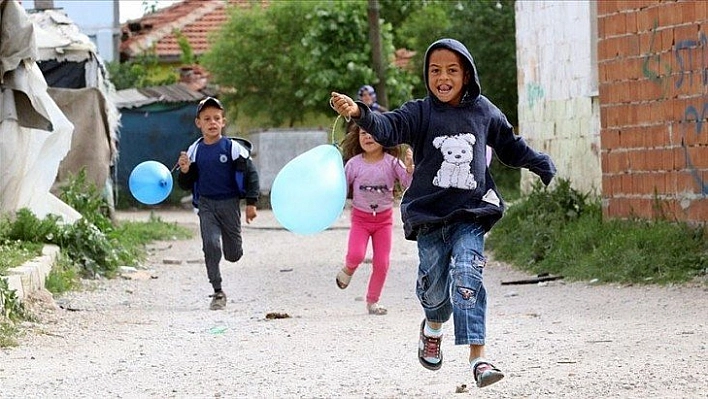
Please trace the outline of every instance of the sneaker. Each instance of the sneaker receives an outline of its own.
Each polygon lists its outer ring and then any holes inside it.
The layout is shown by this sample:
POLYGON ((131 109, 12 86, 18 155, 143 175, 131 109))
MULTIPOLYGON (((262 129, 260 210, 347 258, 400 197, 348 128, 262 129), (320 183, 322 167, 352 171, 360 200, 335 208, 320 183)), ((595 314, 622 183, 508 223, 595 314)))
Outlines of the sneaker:
POLYGON ((477 387, 482 388, 495 383, 504 378, 504 374, 497 368, 492 364, 484 360, 479 360, 474 363, 473 368, 473 372, 477 387))
POLYGON ((424 330, 426 321, 424 319, 421 324, 419 337, 418 358, 420 363, 426 368, 430 370, 438 370, 442 367, 443 357, 441 347, 442 337, 429 337, 424 334, 424 330), (431 362, 425 359, 438 359, 438 362, 431 362))
POLYGON ((226 305, 227 301, 227 297, 223 291, 219 291, 209 296, 213 299, 212 300, 210 306, 211 311, 212 310, 219 310, 223 309, 226 305))

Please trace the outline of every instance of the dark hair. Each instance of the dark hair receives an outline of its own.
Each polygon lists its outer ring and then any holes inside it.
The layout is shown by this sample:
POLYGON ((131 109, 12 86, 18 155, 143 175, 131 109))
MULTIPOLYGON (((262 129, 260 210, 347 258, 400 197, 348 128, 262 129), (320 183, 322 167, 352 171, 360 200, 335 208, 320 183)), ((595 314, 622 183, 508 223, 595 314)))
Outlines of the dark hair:
MULTIPOLYGON (((349 121, 346 126, 346 131, 345 136, 340 145, 343 156, 345 162, 355 156, 364 152, 359 143, 359 133, 360 127, 353 121, 349 121)), ((391 147, 384 147, 383 151, 397 158, 401 155, 405 153, 401 145, 391 147)))

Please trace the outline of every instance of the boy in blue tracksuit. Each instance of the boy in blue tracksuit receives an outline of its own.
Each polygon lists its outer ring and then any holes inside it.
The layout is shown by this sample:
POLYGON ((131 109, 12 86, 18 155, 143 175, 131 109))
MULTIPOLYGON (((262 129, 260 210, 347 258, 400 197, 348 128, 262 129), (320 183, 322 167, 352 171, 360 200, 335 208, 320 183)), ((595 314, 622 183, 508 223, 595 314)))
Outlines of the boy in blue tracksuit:
POLYGON ((416 168, 411 184, 403 196, 401 210, 406 238, 418 241, 419 265, 416 292, 426 316, 420 326, 418 356, 421 365, 435 371, 442 367, 442 324, 452 316, 454 321, 455 345, 470 345, 469 359, 476 385, 482 388, 503 379, 503 373, 484 357, 485 334, 486 292, 482 280, 486 259, 483 255, 485 233, 501 218, 505 207, 486 165, 485 145, 492 147, 501 162, 514 167, 525 167, 539 176, 547 186, 557 171, 550 157, 531 149, 522 138, 516 135, 503 113, 482 94, 474 61, 466 47, 455 39, 442 39, 431 44, 425 54, 424 73, 428 94, 425 98, 407 102, 397 109, 383 114, 372 112, 363 102, 355 102, 345 94, 333 93, 329 102, 340 115, 351 118, 385 147, 406 143, 412 146, 416 168))
POLYGON ((222 289, 222 280, 219 266, 223 247, 224 259, 233 262, 239 261, 243 254, 241 231, 241 222, 240 199, 246 198, 246 222, 250 223, 257 215, 256 206, 259 194, 259 177, 250 157, 250 143, 242 139, 232 139, 222 136, 222 131, 225 126, 224 109, 221 103, 215 98, 207 97, 198 104, 195 123, 203 136, 180 154, 178 161, 179 168, 178 183, 182 189, 192 191, 194 205, 198 210, 203 247, 208 278, 214 290, 210 306, 212 310, 224 309, 227 301, 226 295, 222 289))

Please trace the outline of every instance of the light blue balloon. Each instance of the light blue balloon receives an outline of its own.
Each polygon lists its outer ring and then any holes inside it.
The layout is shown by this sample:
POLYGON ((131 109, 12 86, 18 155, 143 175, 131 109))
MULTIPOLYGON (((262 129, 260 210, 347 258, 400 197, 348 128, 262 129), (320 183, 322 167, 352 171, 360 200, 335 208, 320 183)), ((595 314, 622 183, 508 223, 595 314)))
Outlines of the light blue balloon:
POLYGON ((128 183, 130 191, 134 198, 140 202, 147 205, 153 205, 163 201, 168 197, 171 192, 173 184, 172 176, 168 168, 160 162, 154 161, 146 161, 137 165, 130 174, 128 183))
POLYGON ((296 157, 286 164, 277 174, 272 185, 270 200, 274 215, 281 225, 292 232, 304 235, 314 234, 323 231, 332 225, 342 213, 346 201, 347 187, 342 156, 338 149, 332 144, 318 146, 296 157))

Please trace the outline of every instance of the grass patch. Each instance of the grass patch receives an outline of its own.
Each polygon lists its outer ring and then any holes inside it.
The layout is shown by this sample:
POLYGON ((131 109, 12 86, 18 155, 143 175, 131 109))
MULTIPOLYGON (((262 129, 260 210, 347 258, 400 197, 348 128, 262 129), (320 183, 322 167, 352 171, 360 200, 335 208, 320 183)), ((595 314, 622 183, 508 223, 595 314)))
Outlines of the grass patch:
POLYGON ((0 241, 0 276, 6 275, 7 269, 18 266, 36 257, 41 255, 42 245, 37 243, 29 242, 7 240, 4 242, 0 241))
MULTIPOLYGON (((179 226, 175 223, 166 223, 152 213, 147 222, 127 222, 116 225, 108 218, 108 209, 98 190, 87 182, 83 171, 63 187, 60 198, 84 216, 72 224, 64 224, 57 215, 49 215, 42 220, 25 208, 19 210, 11 216, 0 214, 0 275, 9 268, 18 266, 40 254, 44 244, 54 244, 60 247, 60 254, 45 282, 45 286, 50 292, 61 293, 79 288, 82 277, 94 278, 99 276, 109 278, 114 277, 120 265, 133 266, 146 259, 147 253, 145 245, 153 241, 190 238, 192 234, 191 230, 179 226)), ((14 289, 10 290, 6 280, 0 278, 0 346, 10 345, 15 330, 14 323, 32 318, 18 298, 14 289)))
POLYGON ((13 324, 8 322, 4 322, 0 321, 0 348, 11 347, 19 346, 18 345, 16 338, 20 330, 13 324))
POLYGON ((596 279, 600 282, 630 284, 655 283, 659 284, 684 283, 705 274, 708 267, 708 236, 706 229, 666 220, 602 220, 600 201, 572 189, 569 182, 560 180, 552 191, 537 185, 529 195, 510 208, 500 222, 492 229, 488 241, 489 248, 497 259, 534 274, 545 273, 559 274, 572 281, 596 279))

